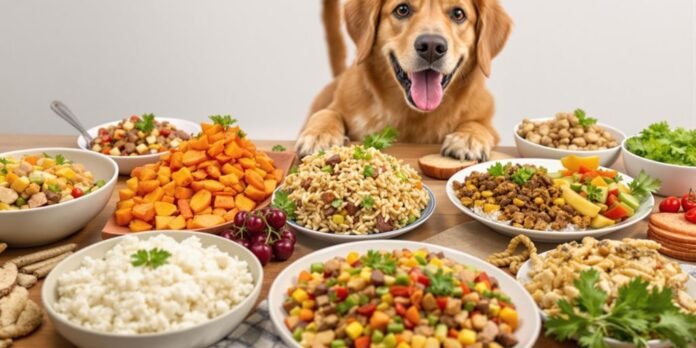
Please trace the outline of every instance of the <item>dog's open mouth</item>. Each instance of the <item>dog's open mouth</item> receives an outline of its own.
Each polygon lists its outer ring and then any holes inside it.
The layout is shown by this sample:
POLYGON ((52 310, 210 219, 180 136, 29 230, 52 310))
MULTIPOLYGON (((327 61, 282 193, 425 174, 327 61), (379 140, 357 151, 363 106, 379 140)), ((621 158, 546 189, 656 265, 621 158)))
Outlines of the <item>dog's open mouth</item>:
POLYGON ((428 112, 434 110, 441 104, 445 90, 462 61, 461 59, 450 73, 446 75, 433 69, 429 69, 413 72, 406 72, 399 64, 394 54, 390 54, 390 60, 394 70, 397 79, 404 90, 410 103, 420 110, 428 112))

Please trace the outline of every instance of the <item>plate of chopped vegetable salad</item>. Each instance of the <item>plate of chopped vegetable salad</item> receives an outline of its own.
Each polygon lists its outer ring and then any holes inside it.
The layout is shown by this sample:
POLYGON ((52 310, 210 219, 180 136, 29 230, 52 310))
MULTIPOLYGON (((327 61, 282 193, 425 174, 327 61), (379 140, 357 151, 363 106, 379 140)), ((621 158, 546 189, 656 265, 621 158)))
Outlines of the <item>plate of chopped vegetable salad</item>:
POLYGON ((273 323, 284 342, 292 347, 369 347, 373 344, 396 348, 398 342, 404 342, 411 347, 448 346, 463 346, 480 343, 502 347, 532 347, 542 326, 539 316, 524 314, 534 312, 536 307, 531 297, 511 276, 484 261, 459 251, 435 245, 417 242, 380 240, 342 244, 317 251, 298 260, 283 270, 275 280, 269 292, 269 309, 273 323))
POLYGON ((536 241, 549 242, 558 242, 581 239, 586 236, 598 237, 631 226, 644 218, 651 212, 654 202, 652 195, 660 186, 660 182, 643 172, 635 179, 612 169, 600 167, 598 156, 580 157, 572 155, 559 160, 539 159, 512 159, 479 164, 460 171, 451 178, 446 187, 448 197, 462 212, 500 233, 511 236, 524 234, 536 241))

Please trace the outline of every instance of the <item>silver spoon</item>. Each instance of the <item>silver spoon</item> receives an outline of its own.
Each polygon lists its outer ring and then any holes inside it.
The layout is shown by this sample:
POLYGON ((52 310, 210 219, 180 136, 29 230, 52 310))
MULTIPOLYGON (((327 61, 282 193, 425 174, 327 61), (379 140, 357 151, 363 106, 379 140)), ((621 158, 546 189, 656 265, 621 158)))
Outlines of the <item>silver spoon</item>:
POLYGON ((51 110, 55 113, 60 117, 66 121, 81 133, 85 140, 88 146, 92 143, 93 138, 89 134, 86 129, 79 120, 74 114, 66 105, 59 101, 53 101, 50 106, 51 110))

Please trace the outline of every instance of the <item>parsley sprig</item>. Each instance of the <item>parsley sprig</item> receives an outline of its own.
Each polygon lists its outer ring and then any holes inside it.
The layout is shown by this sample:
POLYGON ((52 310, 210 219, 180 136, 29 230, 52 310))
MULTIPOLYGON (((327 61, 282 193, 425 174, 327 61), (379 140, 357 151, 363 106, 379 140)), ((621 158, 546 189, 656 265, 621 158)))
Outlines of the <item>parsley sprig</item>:
POLYGON ((368 152, 366 150, 363 146, 357 145, 359 146, 355 146, 353 153, 353 158, 355 159, 370 160, 372 155, 368 152))
POLYGON ((375 134, 367 135, 362 143, 365 148, 374 148, 378 150, 382 150, 390 146, 395 142, 398 137, 398 133, 394 127, 387 126, 380 132, 375 134))
POLYGON ((696 129, 691 130, 687 130, 683 128, 676 128, 672 129, 666 121, 652 124, 638 135, 627 139, 626 144, 627 150, 639 156, 660 162, 688 166, 696 166, 696 129))
POLYGON ((227 129, 235 123, 238 121, 230 116, 232 115, 213 115, 208 117, 213 121, 214 124, 218 124, 222 126, 222 128, 226 130, 227 129))
POLYGON ((363 176, 367 178, 368 177, 373 177, 375 172, 375 168, 371 165, 369 165, 369 164, 365 166, 363 170, 363 176))
POLYGON ((68 164, 71 162, 65 158, 62 154, 57 154, 55 157, 55 158, 44 152, 43 155, 46 158, 53 159, 55 160, 55 164, 58 165, 68 164))
POLYGON ((599 187, 589 184, 591 185, 587 185, 587 198, 591 201, 595 202, 599 202, 601 200, 603 192, 599 187))
POLYGON ((452 292, 454 288, 454 280, 451 274, 444 273, 444 271, 440 268, 434 273, 427 269, 425 269, 425 275, 430 279, 430 284, 426 290, 436 296, 449 296, 452 292))
POLYGON ((505 174, 505 167, 500 162, 496 162, 495 164, 487 169, 487 172, 491 175, 496 177, 499 176, 504 176, 505 174))
POLYGON ((536 171, 534 168, 528 167, 519 167, 511 176, 511 180, 520 186, 525 184, 533 176, 536 171))
POLYGON ((361 206, 366 209, 372 209, 375 203, 373 196, 367 195, 365 196, 364 196, 361 202, 361 206))
POLYGON ((296 216, 295 212, 296 208, 295 202, 289 198, 289 193, 281 190, 280 190, 275 194, 273 199, 272 206, 282 210, 290 220, 295 220, 296 216))
POLYGON ((396 271, 396 261, 391 254, 386 253, 382 253, 378 251, 372 250, 368 250, 367 254, 361 258, 361 262, 363 266, 369 267, 374 270, 379 270, 386 274, 393 275, 396 271))
POLYGON ((145 133, 149 133, 155 128, 154 119, 155 118, 154 114, 150 113, 148 114, 143 114, 140 120, 137 121, 134 126, 137 129, 145 133))
POLYGON ((585 128, 589 127, 593 125, 597 122, 597 119, 586 116, 586 112, 582 109, 577 108, 574 112, 574 114, 578 119, 578 121, 581 126, 585 128))
POLYGON ((131 255, 131 264, 136 267, 143 266, 153 268, 157 268, 165 264, 171 255, 168 251, 160 248, 154 248, 149 250, 141 249, 135 253, 131 255))
POLYGON ((683 313, 672 301, 672 291, 669 287, 648 289, 649 283, 638 277, 619 288, 617 298, 610 310, 604 309, 608 296, 597 284, 600 275, 594 268, 580 273, 579 278, 574 282, 579 294, 572 302, 564 299, 557 301, 561 313, 551 316, 545 323, 547 335, 551 335, 561 340, 576 339, 581 346, 595 348, 608 347, 603 338, 609 337, 634 344, 639 347, 647 347, 647 340, 654 337, 669 340, 675 347, 686 347, 689 343, 696 342, 696 315, 683 313))
POLYGON ((648 175, 643 169, 639 174, 638 178, 634 179, 629 185, 630 190, 632 195, 639 199, 641 202, 648 198, 652 193, 657 192, 661 185, 661 181, 648 175))
POLYGON ((280 144, 277 144, 273 146, 272 149, 273 152, 281 152, 286 151, 286 147, 280 144))

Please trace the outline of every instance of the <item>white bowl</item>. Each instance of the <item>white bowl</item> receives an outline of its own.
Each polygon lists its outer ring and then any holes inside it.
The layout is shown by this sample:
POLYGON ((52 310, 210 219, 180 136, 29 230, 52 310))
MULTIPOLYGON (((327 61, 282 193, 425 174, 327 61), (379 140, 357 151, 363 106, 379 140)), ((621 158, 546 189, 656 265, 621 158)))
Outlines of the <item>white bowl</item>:
MULTIPOLYGON (((559 159, 567 155, 588 156, 599 156, 601 165, 607 167, 611 166, 618 158, 620 152, 620 145, 604 150, 566 150, 553 148, 533 143, 521 137, 517 132, 521 124, 521 122, 514 127, 513 132, 518 152, 521 157, 530 158, 540 158, 559 159)), ((606 124, 598 123, 598 125, 610 133, 614 137, 618 144, 622 142, 626 135, 619 130, 606 124)), ((554 118, 539 118, 530 120, 533 122, 540 122, 552 120, 554 118)))
MULTIPOLYGON (((118 165, 120 175, 129 175, 134 168, 150 163, 156 163, 163 152, 159 152, 161 153, 132 156, 116 156, 106 155, 113 159, 118 165)), ((167 121, 173 125, 179 130, 181 130, 189 134, 195 134, 201 131, 200 125, 194 122, 182 119, 161 117, 155 117, 158 122, 167 121)), ((94 127, 88 130, 88 134, 93 137, 98 137, 98 129, 118 124, 120 120, 102 124, 94 127)), ((79 148, 92 151, 84 137, 81 134, 77 139, 77 144, 79 148)))
POLYGON ((641 157, 629 151, 625 144, 629 137, 621 143, 621 150, 623 158, 623 163, 628 174, 637 178, 641 170, 645 170, 646 173, 655 178, 661 180, 661 186, 657 194, 664 196, 675 196, 680 197, 689 192, 690 188, 696 189, 696 166, 687 166, 664 163, 641 157))
POLYGON ((541 327, 541 321, 538 315, 526 315, 536 311, 536 305, 531 297, 523 287, 508 274, 496 267, 482 260, 468 254, 452 249, 432 244, 419 242, 395 240, 376 240, 341 244, 319 250, 303 257, 284 268, 274 281, 269 292, 268 300, 270 316, 278 334, 289 347, 300 347, 298 343, 293 339, 292 334, 284 324, 285 312, 282 305, 287 295, 287 289, 294 284, 300 271, 308 269, 313 262, 324 262, 336 256, 345 257, 349 252, 354 251, 363 254, 370 250, 393 250, 407 248, 413 250, 423 248, 436 252, 443 252, 445 256, 461 264, 472 266, 479 270, 484 271, 498 280, 501 290, 510 297, 520 315, 520 325, 514 334, 519 342, 516 347, 521 348, 532 347, 537 340, 541 327))
MULTIPOLYGON (((511 236, 515 236, 521 234, 527 235, 530 239, 540 242, 552 242, 556 243, 582 239, 584 237, 589 236, 597 238, 622 229, 627 228, 639 222, 649 215, 654 205, 654 199, 651 195, 636 211, 634 215, 628 219, 615 225, 599 229, 589 229, 578 231, 540 231, 529 229, 514 227, 508 224, 479 215, 470 209, 461 204, 452 186, 454 181, 462 181, 474 171, 483 172, 495 162, 499 162, 504 165, 508 163, 524 165, 528 164, 545 167, 550 172, 562 170, 563 166, 559 160, 541 159, 501 159, 503 160, 492 161, 479 164, 466 168, 458 172, 450 178, 446 186, 447 195, 454 205, 467 215, 496 231, 504 235, 511 236)), ((622 173, 623 178, 622 182, 628 184, 634 179, 622 173)))
MULTIPOLYGON (((532 280, 529 275, 532 266, 530 260, 528 260, 522 264, 516 276, 519 283, 524 285, 532 280)), ((625 348, 636 347, 632 343, 620 341, 612 338, 604 338, 609 347, 616 348, 625 348)), ((693 297, 696 298, 696 280, 693 275, 690 275, 686 284, 686 292, 693 297)), ((667 341, 662 341, 655 339, 648 341, 648 348, 662 348, 671 347, 671 344, 667 341)), ((537 310, 544 322, 547 318, 547 314, 542 309, 537 306, 537 310)), ((539 256, 543 258, 549 251, 542 253, 539 256)), ((688 273, 686 269, 687 265, 682 265, 684 271, 688 273)))
MULTIPOLYGON (((436 204, 435 197, 433 193, 427 186, 423 185, 423 187, 429 195, 429 202, 421 213, 421 216, 414 222, 396 230, 380 233, 360 235, 353 235, 339 234, 328 232, 323 232, 310 229, 300 225, 294 221, 288 220, 287 224, 297 231, 311 238, 331 243, 340 243, 379 239, 387 239, 396 237, 412 231, 427 221, 431 217, 435 210, 436 204)), ((279 190, 283 187, 279 187, 273 194, 279 190)))
POLYGON ((53 156, 61 153, 67 159, 84 165, 94 176, 94 181, 105 180, 105 185, 96 191, 73 200, 57 204, 24 210, 0 211, 0 239, 13 247, 25 247, 45 245, 62 239, 76 232, 99 214, 109 201, 118 177, 118 167, 113 160, 104 155, 94 152, 69 148, 37 148, 13 151, 0 154, 0 157, 12 156, 18 159, 24 155, 40 155, 44 153, 53 156))
POLYGON ((215 235, 205 233, 181 231, 155 231, 136 234, 138 238, 147 238, 163 234, 180 241, 192 236, 197 236, 205 247, 215 245, 220 250, 236 256, 242 261, 246 261, 255 283, 254 287, 250 295, 226 313, 208 321, 191 327, 153 334, 120 334, 106 333, 84 328, 66 320, 63 316, 57 313, 53 307, 57 299, 57 281, 62 274, 78 269, 85 257, 101 258, 125 237, 120 237, 108 239, 85 248, 78 251, 61 262, 51 271, 45 280, 41 292, 43 305, 57 331, 68 340, 79 347, 92 348, 140 348, 161 347, 176 348, 207 347, 219 341, 234 330, 254 308, 258 297, 260 293, 263 280, 263 270, 261 264, 251 252, 238 244, 215 235))

